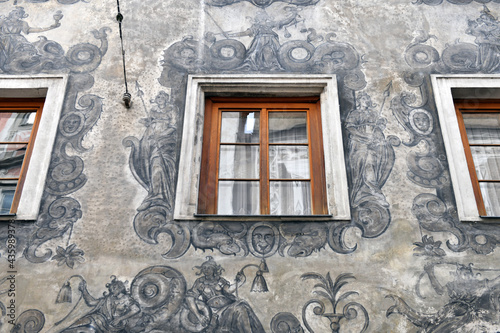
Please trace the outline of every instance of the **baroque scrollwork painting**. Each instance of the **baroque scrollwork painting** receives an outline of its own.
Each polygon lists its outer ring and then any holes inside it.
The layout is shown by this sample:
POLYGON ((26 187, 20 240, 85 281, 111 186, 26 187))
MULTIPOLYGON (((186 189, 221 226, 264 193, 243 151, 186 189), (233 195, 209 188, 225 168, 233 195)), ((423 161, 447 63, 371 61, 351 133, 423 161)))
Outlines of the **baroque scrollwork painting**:
MULTIPOLYGON (((29 16, 23 7, 14 7, 9 13, 0 17, 0 70, 4 75, 21 74, 46 74, 69 73, 69 80, 65 102, 53 152, 53 156, 49 169, 45 193, 42 199, 42 206, 39 219, 36 226, 24 226, 19 228, 18 237, 19 250, 31 263, 43 263, 51 259, 59 265, 65 265, 72 268, 75 263, 83 262, 84 251, 71 242, 73 226, 82 216, 80 203, 67 195, 79 190, 85 185, 84 162, 78 155, 70 154, 69 149, 79 154, 88 150, 82 146, 82 139, 96 123, 102 110, 102 99, 97 95, 81 93, 93 87, 94 79, 90 73, 98 67, 108 48, 107 33, 111 30, 107 27, 92 31, 92 36, 100 42, 99 46, 89 43, 80 43, 72 46, 66 51, 60 44, 41 35, 35 43, 27 39, 29 34, 38 34, 61 27, 65 21, 61 11, 56 11, 51 18, 55 22, 47 27, 32 27, 32 23, 27 20, 29 16), (67 235, 66 244, 57 245, 54 249, 46 248, 43 253, 38 252, 39 247, 50 240, 61 237, 67 235)), ((3 224, 0 228, 7 227, 3 224)))
MULTIPOLYGON (((261 253, 253 246, 249 229, 255 232, 255 227, 247 227, 239 223, 196 222, 184 223, 173 222, 173 192, 176 184, 177 154, 165 145, 159 144, 157 149, 164 149, 157 161, 163 160, 163 167, 151 168, 152 156, 147 156, 151 143, 151 124, 142 121, 147 128, 142 138, 126 137, 123 142, 126 147, 131 147, 129 164, 133 174, 138 181, 148 192, 134 219, 134 227, 138 236, 147 243, 158 244, 158 236, 165 233, 171 238, 172 247, 164 253, 164 258, 176 258, 182 256, 192 245, 196 249, 216 249, 227 255, 244 255, 267 256, 276 253, 294 256, 307 256, 324 248, 327 243, 335 252, 346 253, 354 251, 356 247, 349 248, 344 241, 345 232, 352 227, 361 228, 363 237, 370 238, 377 237, 384 233, 390 223, 389 205, 382 191, 394 163, 394 146, 400 145, 396 137, 386 138, 384 134, 386 118, 381 115, 382 110, 372 111, 376 105, 370 101, 361 103, 367 95, 364 91, 357 97, 353 96, 366 86, 362 66, 361 56, 351 44, 336 40, 334 33, 319 35, 313 27, 309 28, 300 12, 303 8, 316 5, 316 2, 304 2, 283 6, 271 12, 264 3, 254 5, 259 8, 254 16, 249 19, 249 26, 236 31, 226 31, 223 22, 218 22, 212 12, 223 3, 210 3, 205 12, 208 21, 217 31, 207 32, 203 41, 187 36, 169 46, 163 53, 163 71, 159 81, 169 90, 167 114, 172 132, 177 125, 182 123, 184 84, 187 74, 219 72, 230 73, 250 73, 254 72, 335 73, 342 85, 347 105, 357 105, 347 115, 347 127, 350 141, 349 160, 356 171, 351 172, 352 184, 353 221, 349 224, 323 224, 317 229, 307 233, 311 226, 296 224, 291 229, 304 229, 301 235, 291 239, 287 232, 288 227, 271 224, 269 239, 273 238, 272 252, 261 253), (248 45, 243 44, 239 39, 244 37, 252 39, 248 45), (291 40, 292 32, 305 38, 291 40), (377 120, 370 119, 377 113, 377 120), (169 184, 167 188, 160 184, 169 184)), ((179 147, 178 134, 169 135, 169 147, 179 147)), ((390 94, 390 84, 383 93, 384 105, 390 94)), ((144 93, 139 87, 138 95, 143 97, 144 93)), ((153 122, 160 122, 157 116, 153 122)), ((162 131, 164 137, 169 131, 162 131)))

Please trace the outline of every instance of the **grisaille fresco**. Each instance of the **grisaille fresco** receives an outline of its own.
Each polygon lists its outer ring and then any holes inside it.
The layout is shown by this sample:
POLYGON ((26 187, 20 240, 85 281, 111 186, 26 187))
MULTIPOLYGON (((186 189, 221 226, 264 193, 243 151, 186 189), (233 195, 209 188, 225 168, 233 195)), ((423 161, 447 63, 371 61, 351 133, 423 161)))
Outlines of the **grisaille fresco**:
POLYGON ((426 299, 420 292, 420 284, 425 277, 435 293, 442 297, 446 292, 449 301, 435 313, 424 313, 415 310, 399 297, 394 295, 387 295, 394 300, 395 304, 387 310, 387 316, 398 314, 405 316, 415 326, 421 327, 423 332, 454 332, 465 328, 469 330, 480 332, 491 332, 498 329, 499 316, 498 281, 500 276, 495 277, 491 280, 479 277, 478 271, 484 271, 484 269, 474 269, 472 264, 465 265, 451 262, 433 262, 425 265, 422 273, 415 288, 417 295, 421 298, 426 299), (451 281, 444 284, 437 279, 434 268, 441 265, 454 268, 451 281))
MULTIPOLYGON (((279 31, 287 39, 292 36, 287 29, 297 28, 297 23, 306 20, 300 16, 300 6, 310 6, 316 3, 305 2, 295 6, 287 6, 278 14, 283 17, 277 20, 261 9, 251 21, 251 26, 245 30, 233 33, 226 32, 207 10, 207 15, 221 31, 205 33, 205 41, 195 40, 192 36, 188 36, 170 46, 163 54, 163 71, 160 82, 174 91, 179 82, 183 82, 187 74, 219 71, 228 72, 264 72, 333 73, 338 75, 350 104, 357 106, 347 114, 346 128, 350 147, 348 157, 351 169, 353 213, 354 217, 351 225, 323 224, 315 229, 310 224, 299 227, 304 235, 290 239, 286 232, 273 234, 275 244, 281 243, 279 254, 284 255, 284 247, 290 245, 288 256, 306 256, 325 247, 328 238, 330 248, 336 252, 347 253, 356 250, 346 246, 342 238, 346 230, 353 227, 361 229, 364 238, 372 238, 380 236, 390 224, 391 216, 382 189, 394 163, 393 145, 399 145, 398 139, 387 140, 383 133, 386 120, 380 115, 381 111, 377 109, 380 119, 371 120, 370 109, 376 105, 360 101, 367 98, 352 98, 367 85, 361 67, 361 56, 351 44, 336 40, 334 32, 319 36, 314 28, 305 28, 298 31, 304 36, 303 40, 280 41, 279 31), (237 39, 243 36, 252 37, 250 45, 246 46, 237 39), (304 52, 304 57, 299 59, 294 56, 295 49, 304 52), (373 137, 360 133, 374 130, 373 137), (225 49, 232 50, 230 55, 222 54, 225 49), (380 153, 383 158, 375 158, 380 153)), ((172 239, 172 248, 167 250, 163 257, 175 258, 183 255, 191 245, 201 249, 217 249, 223 254, 234 254, 247 255, 249 243, 245 241, 248 226, 236 222, 231 228, 228 223, 202 222, 193 226, 172 221, 173 187, 158 196, 153 194, 151 157, 144 158, 144 154, 149 154, 147 146, 151 140, 150 125, 145 122, 147 128, 142 139, 130 137, 124 139, 124 146, 131 146, 130 164, 132 172, 149 193, 134 220, 135 229, 140 238, 153 245, 160 233, 167 233, 172 239), (157 201, 150 201, 150 197, 156 197, 157 201)), ((167 177, 174 185, 176 179, 172 171, 177 157, 168 151, 176 144, 174 140, 169 145, 157 144, 163 155, 157 158, 164 166, 157 169, 158 177, 167 177)), ((167 141, 166 135, 175 140, 174 128, 178 120, 170 120, 171 134, 163 131, 164 138, 155 140, 167 141)), ((181 107, 170 101, 172 117, 178 119, 177 112, 181 107)), ((384 104, 390 93, 390 85, 384 92, 384 104)), ((276 230, 289 229, 286 225, 281 227, 277 225, 276 230)), ((366 96, 366 92, 360 92, 360 96, 366 96)))
POLYGON ((81 92, 90 89, 93 84, 93 78, 89 73, 98 67, 108 48, 107 33, 111 29, 103 28, 92 32, 93 38, 99 40, 100 46, 88 43, 76 44, 65 51, 60 44, 41 35, 38 41, 34 43, 28 41, 24 36, 31 33, 41 33, 53 29, 58 29, 64 22, 64 15, 58 10, 53 16, 54 23, 46 28, 32 28, 27 20, 28 16, 23 7, 16 7, 0 20, 2 52, 0 58, 0 68, 3 74, 71 73, 69 87, 66 94, 64 110, 60 123, 52 160, 46 185, 42 211, 35 227, 21 227, 27 231, 18 233, 18 245, 23 245, 25 258, 34 263, 41 263, 51 259, 57 261, 59 266, 65 264, 72 268, 75 262, 83 261, 83 251, 77 248, 75 244, 63 244, 54 250, 46 249, 37 253, 39 246, 52 239, 59 238, 67 233, 71 234, 73 226, 82 216, 81 207, 77 200, 66 196, 76 191, 85 185, 86 179, 83 160, 76 155, 67 153, 68 147, 77 152, 82 152, 86 150, 81 143, 83 138, 97 121, 102 110, 102 102, 100 97, 90 94, 82 95, 81 92))
POLYGON ((417 0, 412 2, 412 4, 421 5, 423 4, 431 6, 437 6, 442 4, 445 3, 462 6, 470 4, 474 4, 478 3, 481 4, 488 3, 492 3, 494 4, 499 2, 495 0, 446 0, 446 2, 443 2, 443 0, 417 0))
MULTIPOLYGON (((264 328, 249 304, 238 296, 238 288, 245 286, 246 278, 244 272, 245 266, 240 270, 232 282, 222 277, 223 268, 211 257, 207 257, 206 261, 196 268, 198 277, 192 286, 188 286, 185 278, 182 273, 170 266, 151 266, 139 272, 132 281, 129 290, 126 281, 122 281, 111 275, 111 281, 106 284, 107 291, 99 298, 92 296, 88 291, 86 279, 79 275, 72 276, 63 284, 56 301, 60 303, 66 302, 72 303, 74 296, 79 295, 76 303, 71 311, 75 310, 81 299, 90 311, 72 323, 66 323, 71 312, 57 323, 53 331, 62 332, 160 332, 213 332, 230 331, 234 329, 244 332, 264 332, 264 328), (73 290, 72 285, 77 286, 77 291, 73 290)), ((253 283, 252 288, 265 285, 264 280, 261 273, 259 281, 253 283)))
MULTIPOLYGON (((354 291, 349 291, 342 294, 339 294, 341 288, 348 283, 348 279, 356 279, 351 273, 343 273, 336 277, 334 282, 328 272, 325 277, 317 273, 306 273, 301 276, 302 280, 316 280, 320 282, 313 287, 317 288, 313 293, 321 297, 319 298, 310 300, 305 303, 302 310, 302 318, 305 328, 310 332, 315 332, 307 320, 307 309, 316 303, 313 312, 315 316, 320 316, 328 319, 330 328, 332 333, 340 332, 343 322, 354 320, 358 321, 362 326, 355 331, 365 332, 369 325, 369 316, 364 306, 357 302, 353 301, 343 304, 343 309, 337 308, 343 301, 359 293, 354 291), (358 318, 358 313, 361 313, 362 319, 358 318), (325 304, 325 300, 329 301, 325 304), (333 312, 325 312, 330 310, 333 312)), ((299 320, 289 313, 279 313, 272 319, 271 326, 273 332, 303 332, 302 327, 297 325, 299 320)))
MULTIPOLYGON (((0 221, 0 332, 61 333, 93 332, 212 333, 267 332, 275 333, 330 332, 500 332, 500 303, 498 255, 499 223, 467 223, 459 220, 447 158, 430 78, 432 74, 500 75, 500 6, 497 0, 338 1, 328 0, 223 0, 179 1, 0 0, 0 74, 4 77, 67 74, 68 81, 38 219, 34 221, 0 221), (243 219, 178 221, 173 216, 178 174, 197 170, 179 170, 187 81, 189 74, 291 74, 335 74, 352 219, 345 221, 298 218, 293 221, 243 219), (125 88, 132 96, 131 108, 126 108, 121 98, 125 88), (115 17, 119 10, 123 17, 121 34, 115 17)), ((202 145, 203 119, 197 119, 195 145, 202 145)))
POLYGON ((77 3, 81 1, 82 2, 90 2, 90 0, 0 0, 0 3, 6 2, 10 2, 14 5, 16 5, 24 3, 35 3, 35 4, 39 3, 43 3, 51 1, 57 1, 57 3, 62 4, 69 5, 77 3))
POLYGON ((425 151, 412 151, 407 155, 408 179, 424 188, 435 189, 435 193, 423 193, 416 196, 413 201, 412 212, 418 220, 421 228, 430 232, 450 232, 454 237, 454 241, 447 241, 447 247, 453 251, 460 252, 468 248, 480 254, 490 254, 496 247, 500 239, 499 229, 492 225, 463 224, 459 221, 454 210, 454 203, 451 199, 451 185, 447 170, 444 148, 436 138, 440 135, 429 84, 423 73, 493 73, 498 72, 499 54, 495 41, 496 36, 495 32, 499 27, 498 19, 494 17, 485 4, 477 18, 467 20, 467 29, 465 33, 475 37, 474 44, 457 41, 446 48, 441 54, 431 46, 423 44, 436 37, 422 31, 406 49, 405 60, 416 72, 405 79, 410 86, 419 87, 420 97, 405 92, 391 102, 394 116, 410 135, 410 140, 402 144, 412 147, 425 142, 425 151), (429 57, 423 62, 422 54, 429 57))

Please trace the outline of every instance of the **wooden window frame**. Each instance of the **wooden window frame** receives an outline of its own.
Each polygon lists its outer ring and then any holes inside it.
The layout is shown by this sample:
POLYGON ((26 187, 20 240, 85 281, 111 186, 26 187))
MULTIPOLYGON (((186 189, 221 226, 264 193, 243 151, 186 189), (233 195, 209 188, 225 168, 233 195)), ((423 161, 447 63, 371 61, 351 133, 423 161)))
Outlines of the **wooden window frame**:
POLYGON ((500 101, 496 100, 475 100, 472 104, 470 100, 458 99, 454 101, 457 119, 459 128, 468 168, 472 184, 475 199, 480 217, 491 217, 487 215, 482 194, 480 188, 480 182, 500 182, 500 180, 479 180, 477 174, 470 146, 477 146, 500 147, 500 144, 470 144, 467 135, 465 125, 463 118, 463 113, 498 113, 500 116, 500 101))
POLYGON ((23 161, 19 177, 15 178, 0 177, 0 181, 5 180, 17 180, 16 188, 9 214, 16 214, 23 189, 29 164, 30 162, 34 144, 38 130, 43 108, 45 102, 45 98, 33 98, 21 99, 17 98, 13 99, 7 98, 0 98, 0 112, 12 112, 12 111, 21 113, 24 112, 36 112, 35 120, 32 127, 29 140, 25 142, 0 142, 0 144, 27 144, 26 152, 23 161))
MULTIPOLYGON (((310 173, 310 178, 303 181, 310 181, 311 187, 311 198, 312 216, 319 216, 327 215, 328 211, 322 129, 319 97, 271 98, 208 97, 205 101, 204 132, 203 140, 197 215, 201 216, 208 215, 217 215, 217 208, 218 168, 220 140, 220 126, 222 109, 260 109, 264 116, 260 118, 260 138, 258 144, 261 148, 259 154, 260 214, 251 216, 281 216, 279 215, 270 215, 270 193, 269 186, 270 182, 268 152, 269 146, 267 125, 268 121, 267 114, 267 109, 294 109, 307 112, 308 138, 310 173)), ((234 214, 230 216, 243 216, 234 214)))

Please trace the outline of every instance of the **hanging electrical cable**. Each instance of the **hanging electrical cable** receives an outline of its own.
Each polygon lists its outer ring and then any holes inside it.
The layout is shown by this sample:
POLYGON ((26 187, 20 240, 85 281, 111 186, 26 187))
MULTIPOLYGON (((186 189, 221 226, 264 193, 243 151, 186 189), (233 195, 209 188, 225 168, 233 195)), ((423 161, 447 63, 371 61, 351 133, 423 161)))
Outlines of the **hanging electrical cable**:
POLYGON ((122 25, 123 18, 124 18, 120 11, 120 7, 119 0, 117 0, 117 7, 118 13, 116 17, 117 22, 118 20, 119 26, 119 33, 121 42, 122 60, 123 66, 124 80, 125 88, 125 92, 122 99, 125 104, 126 108, 130 108, 131 104, 131 95, 128 91, 127 77, 126 73, 125 54, 124 46, 123 42, 122 25))

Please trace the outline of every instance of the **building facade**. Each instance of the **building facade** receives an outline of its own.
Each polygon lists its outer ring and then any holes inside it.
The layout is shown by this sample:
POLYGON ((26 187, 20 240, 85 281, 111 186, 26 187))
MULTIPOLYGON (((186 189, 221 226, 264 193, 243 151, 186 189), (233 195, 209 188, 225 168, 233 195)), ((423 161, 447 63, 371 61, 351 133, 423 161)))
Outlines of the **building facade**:
POLYGON ((395 0, 387 1, 341 0, 202 0, 194 1, 0 0, 0 207, 0 331, 13 332, 500 332, 500 227, 500 7, 497 0, 395 0), (35 111, 33 101, 44 105, 35 111))

